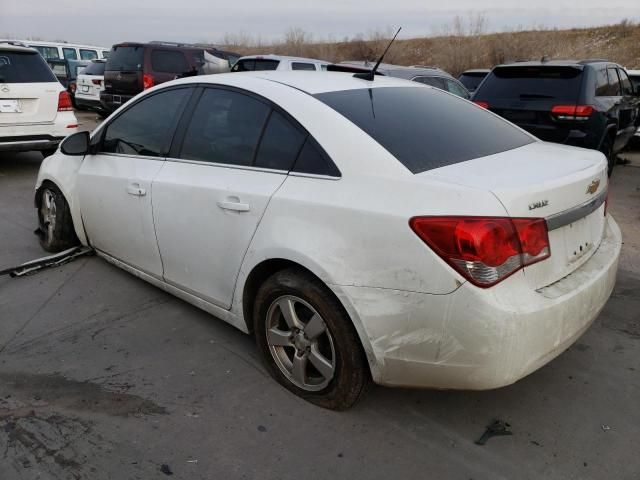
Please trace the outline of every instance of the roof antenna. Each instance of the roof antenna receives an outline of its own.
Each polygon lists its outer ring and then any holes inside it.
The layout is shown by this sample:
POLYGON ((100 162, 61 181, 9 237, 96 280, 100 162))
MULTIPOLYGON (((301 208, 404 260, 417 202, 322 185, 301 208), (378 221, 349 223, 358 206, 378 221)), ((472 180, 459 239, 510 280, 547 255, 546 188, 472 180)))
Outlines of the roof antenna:
POLYGON ((380 57, 374 67, 370 72, 366 72, 358 73, 354 74, 353 77, 365 80, 372 81, 374 80, 374 77, 377 70, 384 57, 392 44, 401 30, 401 26, 397 31, 380 57))

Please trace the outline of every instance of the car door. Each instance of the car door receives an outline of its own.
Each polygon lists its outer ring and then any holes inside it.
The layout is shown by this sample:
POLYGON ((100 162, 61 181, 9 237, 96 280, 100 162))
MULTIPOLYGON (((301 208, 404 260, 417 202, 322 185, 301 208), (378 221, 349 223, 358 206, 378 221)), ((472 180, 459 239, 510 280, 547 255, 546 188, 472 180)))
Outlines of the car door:
POLYGON ((166 282, 223 308, 230 308, 234 289, 240 266, 256 229, 272 196, 283 183, 305 139, 305 133, 266 101, 242 91, 232 89, 207 87, 203 89, 181 122, 169 157, 153 183, 153 209, 158 243, 164 266, 164 278, 166 282))
POLYGON ((617 70, 620 80, 621 94, 619 110, 620 128, 620 138, 621 144, 620 148, 624 148, 628 142, 635 133, 637 124, 637 99, 634 94, 633 86, 626 72, 622 69, 618 68, 617 70))
POLYGON ((143 97, 120 113, 99 132, 95 154, 87 155, 80 168, 77 181, 81 212, 84 226, 93 247, 113 257, 148 274, 161 278, 162 266, 155 236, 151 203, 152 182, 161 168, 180 114, 193 88, 183 87, 163 90, 143 97))

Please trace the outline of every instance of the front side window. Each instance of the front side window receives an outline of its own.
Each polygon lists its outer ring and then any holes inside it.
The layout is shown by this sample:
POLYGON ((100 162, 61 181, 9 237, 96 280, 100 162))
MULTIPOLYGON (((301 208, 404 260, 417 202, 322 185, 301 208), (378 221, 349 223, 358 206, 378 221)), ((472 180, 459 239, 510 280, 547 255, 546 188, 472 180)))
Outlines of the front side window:
POLYGON ((81 49, 80 50, 80 56, 82 60, 89 60, 96 59, 98 58, 98 54, 95 50, 81 49))
POLYGON ((244 94, 224 89, 206 88, 194 111, 184 138, 179 158, 234 165, 249 166, 253 164, 254 155, 266 120, 271 108, 259 100, 244 94))
POLYGON ((172 131, 191 91, 188 87, 163 91, 149 96, 134 104, 119 115, 107 126, 100 149, 100 153, 114 153, 158 157, 164 156, 167 152, 172 135, 172 131))
POLYGON ((46 59, 60 59, 59 52, 57 47, 43 46, 32 46, 46 59))
POLYGON ((615 68, 607 68, 608 75, 609 87, 609 96, 620 96, 620 81, 615 68))
POLYGON ((514 149, 535 142, 534 138, 495 115, 468 102, 432 89, 416 86, 404 87, 369 88, 321 93, 313 96, 331 107, 361 129, 386 149, 411 172, 418 173, 514 149))
POLYGON ((0 83, 45 83, 58 81, 54 74, 40 54, 32 52, 0 51, 0 83))
POLYGON ((69 60, 69 59, 73 60, 77 60, 77 53, 75 49, 76 48, 63 48, 63 55, 65 59, 69 60))
POLYGON ((293 71, 294 70, 302 70, 315 71, 315 65, 311 63, 297 62, 292 62, 291 66, 293 71))
POLYGON ((156 72, 175 73, 175 74, 188 72, 189 68, 187 62, 183 53, 179 51, 159 50, 154 50, 151 55, 152 70, 156 72))

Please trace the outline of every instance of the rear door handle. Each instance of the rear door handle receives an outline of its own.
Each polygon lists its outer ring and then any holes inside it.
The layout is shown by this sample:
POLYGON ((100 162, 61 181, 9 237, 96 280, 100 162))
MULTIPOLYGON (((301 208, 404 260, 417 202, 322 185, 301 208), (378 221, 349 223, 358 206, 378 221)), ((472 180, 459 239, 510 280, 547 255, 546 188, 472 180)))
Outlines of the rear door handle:
POLYGON ((222 209, 240 212, 246 212, 250 210, 249 204, 241 203, 237 197, 231 197, 223 201, 217 201, 217 205, 222 209))
POLYGON ((128 194, 136 196, 145 196, 147 191, 143 188, 141 188, 139 183, 135 182, 128 184, 127 190, 126 188, 128 194))

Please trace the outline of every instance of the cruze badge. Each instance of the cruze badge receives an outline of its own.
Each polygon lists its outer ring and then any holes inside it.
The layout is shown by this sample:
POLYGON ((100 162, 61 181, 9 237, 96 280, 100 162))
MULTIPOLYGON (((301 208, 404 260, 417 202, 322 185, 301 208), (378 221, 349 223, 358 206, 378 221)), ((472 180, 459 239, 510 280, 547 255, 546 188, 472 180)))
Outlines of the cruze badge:
POLYGON ((597 190, 599 186, 600 182, 600 180, 594 180, 588 186, 586 190, 586 193, 589 194, 594 194, 597 190))
POLYGON ((529 210, 533 210, 535 209, 544 207, 548 205, 550 201, 546 200, 542 200, 529 204, 529 207, 528 205, 529 210))

